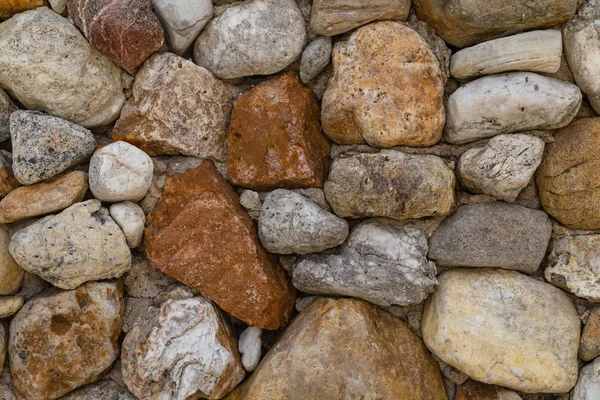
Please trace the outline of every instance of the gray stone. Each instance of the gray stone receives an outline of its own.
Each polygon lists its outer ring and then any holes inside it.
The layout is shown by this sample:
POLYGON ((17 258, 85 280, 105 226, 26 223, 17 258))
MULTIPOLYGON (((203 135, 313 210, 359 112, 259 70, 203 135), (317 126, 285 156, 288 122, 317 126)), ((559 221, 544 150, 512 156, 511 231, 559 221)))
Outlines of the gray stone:
POLYGON ((270 193, 263 202, 258 225, 258 235, 263 246, 270 252, 280 254, 305 254, 319 252, 342 244, 348 235, 348 222, 324 210, 308 199, 290 190, 278 189, 270 193))
POLYGON ((24 302, 24 298, 22 296, 18 296, 0 296, 0 319, 9 317, 13 315, 23 306, 24 302))
POLYGON ((99 200, 89 200, 85 202, 75 204, 59 214, 48 216, 16 232, 11 239, 9 250, 16 262, 24 269, 63 289, 73 289, 87 281, 119 277, 130 269, 131 261, 131 254, 122 231, 110 217, 107 209, 103 208, 99 200))
POLYGON ((10 295, 17 292, 21 286, 24 275, 24 271, 14 260, 9 251, 9 247, 11 236, 7 225, 1 224, 0 227, 0 295, 10 295))
POLYGON ((546 213, 540 210, 534 210, 518 205, 513 205, 499 202, 460 206, 454 214, 442 222, 430 239, 428 257, 439 266, 488 267, 509 269, 532 273, 538 268, 544 257, 552 233, 552 224, 546 213))
POLYGON ((261 353, 261 347, 262 343, 261 336, 262 330, 257 327, 249 327, 240 334, 238 347, 242 356, 241 361, 245 370, 250 372, 255 370, 260 361, 261 353))
POLYGON ((595 400, 600 399, 600 358, 596 358, 593 362, 587 365, 580 370, 578 379, 573 391, 571 399, 574 400, 595 400))
POLYGON ((222 14, 210 21, 196 41, 194 48, 194 62, 210 71, 216 76, 223 79, 231 79, 254 75, 269 75, 281 71, 300 56, 306 40, 306 29, 303 17, 294 0, 251 0, 230 7, 222 14))
POLYGON ((13 104, 11 100, 4 90, 0 86, 0 141, 6 140, 10 138, 10 116, 13 112, 17 110, 17 107, 13 104))
POLYGON ((128 391, 126 387, 121 386, 112 381, 107 380, 85 386, 60 398, 60 400, 136 400, 136 398, 128 391))
POLYGON ((28 272, 24 272, 21 288, 16 294, 24 297, 25 301, 29 300, 38 294, 47 289, 51 286, 50 284, 38 276, 34 274, 28 272))
POLYGON ((86 127, 91 127, 109 124, 117 118, 125 100, 121 77, 122 71, 111 61, 92 47, 77 28, 65 18, 46 7, 42 7, 21 13, 0 24, 0 85, 28 109, 44 111, 86 127))
POLYGON ((318 36, 306 46, 302 54, 300 69, 299 71, 300 79, 306 84, 308 83, 318 76, 329 63, 331 59, 332 43, 331 37, 327 36, 318 36))
POLYGON ((427 259, 427 240, 422 231, 412 227, 404 226, 397 221, 382 219, 370 219, 354 227, 347 241, 336 253, 301 256, 293 267, 293 284, 301 291, 314 294, 327 294, 357 297, 382 306, 415 304, 421 302, 432 292, 437 281, 435 264, 427 259))
POLYGON ((248 213, 251 219, 256 220, 259 218, 261 211, 262 204, 259 193, 251 190, 243 190, 240 196, 240 203, 248 213))
POLYGON ((68 0, 48 0, 52 9, 58 14, 62 14, 66 11, 68 0))
POLYGON ((145 215, 142 209, 136 204, 130 201, 126 201, 110 205, 109 211, 111 216, 124 233, 127 243, 130 248, 137 248, 141 243, 143 235, 145 223, 145 215))
POLYGON ((21 184, 30 185, 56 176, 66 170, 87 161, 96 148, 96 140, 89 130, 57 117, 50 116, 39 112, 19 110, 12 114, 10 125, 12 142, 13 170, 14 175, 21 184))
POLYGON ((141 254, 134 253, 131 268, 123 278, 126 289, 128 295, 135 298, 144 298, 153 299, 157 297, 169 287, 176 283, 176 280, 149 265, 147 259, 141 254))

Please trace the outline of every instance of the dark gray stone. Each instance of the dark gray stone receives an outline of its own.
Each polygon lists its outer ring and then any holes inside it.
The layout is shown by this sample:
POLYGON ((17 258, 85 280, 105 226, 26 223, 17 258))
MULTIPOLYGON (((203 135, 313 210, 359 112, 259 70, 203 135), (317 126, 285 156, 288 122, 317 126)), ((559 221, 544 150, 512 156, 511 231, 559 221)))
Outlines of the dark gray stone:
POLYGON ((17 108, 12 102, 8 95, 0 87, 0 141, 6 140, 10 138, 10 117, 13 112, 18 110, 17 108))
POLYGON ((112 381, 102 381, 97 383, 88 385, 81 388, 60 398, 60 400, 136 400, 136 398, 128 391, 126 387, 121 386, 112 381))

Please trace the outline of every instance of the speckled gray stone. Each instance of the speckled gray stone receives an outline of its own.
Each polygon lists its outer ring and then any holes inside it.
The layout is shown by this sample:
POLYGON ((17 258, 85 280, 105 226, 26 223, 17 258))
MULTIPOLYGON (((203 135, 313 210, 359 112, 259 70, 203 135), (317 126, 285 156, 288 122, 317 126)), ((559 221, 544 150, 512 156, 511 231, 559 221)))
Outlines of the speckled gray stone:
POLYGON ((300 78, 304 83, 308 83, 316 77, 318 76, 329 63, 331 59, 332 45, 331 37, 327 36, 319 36, 309 43, 302 53, 301 63, 299 72, 300 78))
POLYGON ((580 370, 578 379, 572 394, 572 400, 595 400, 600 399, 600 358, 596 358, 593 362, 585 366, 580 370))
POLYGON ((17 110, 17 107, 13 104, 11 100, 4 90, 0 89, 0 141, 6 140, 10 138, 10 116, 13 112, 17 110))
POLYGON ((60 398, 60 400, 136 400, 136 398, 128 391, 126 387, 118 385, 116 382, 106 380, 108 381, 101 381, 93 384, 87 385, 68 394, 60 398))

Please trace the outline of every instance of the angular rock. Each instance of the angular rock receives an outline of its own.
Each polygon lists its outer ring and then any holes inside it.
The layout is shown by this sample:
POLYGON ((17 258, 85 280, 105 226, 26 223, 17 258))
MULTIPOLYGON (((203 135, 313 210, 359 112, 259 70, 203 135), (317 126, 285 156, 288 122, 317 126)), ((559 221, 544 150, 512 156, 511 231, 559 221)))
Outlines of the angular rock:
POLYGON ((107 209, 103 208, 99 200, 90 200, 71 206, 59 214, 48 216, 16 232, 11 239, 9 250, 16 262, 25 270, 35 274, 54 285, 63 289, 73 289, 85 282, 119 277, 130 269, 131 261, 131 254, 122 231, 110 217, 107 209))
POLYGON ((524 2, 518 0, 496 1, 475 0, 468 3, 463 3, 459 0, 414 0, 413 5, 419 18, 430 24, 445 41, 456 47, 463 47, 509 34, 537 28, 547 28, 559 25, 573 17, 577 7, 577 0, 536 0, 524 2))
POLYGON ((122 140, 134 144, 151 155, 170 154, 181 154, 201 158, 208 158, 221 161, 225 160, 225 142, 232 106, 232 95, 230 90, 206 70, 182 58, 169 53, 152 56, 138 73, 133 86, 133 95, 124 108, 112 134, 114 140, 122 140))
POLYGON ((14 390, 20 399, 45 400, 55 399, 83 385, 97 381, 119 356, 118 342, 123 316, 122 284, 113 282, 89 282, 74 290, 65 291, 50 289, 43 294, 28 301, 12 320, 10 328, 9 354, 14 390))
POLYGON ((136 400, 136 398, 128 391, 126 387, 121 386, 113 381, 105 380, 89 385, 87 385, 60 398, 60 400, 136 400))
POLYGON ((579 358, 585 361, 589 361, 592 360, 600 355, 600 307, 596 307, 591 310, 587 322, 585 325, 582 332, 579 348, 579 358))
POLYGON ((336 143, 343 144, 367 143, 372 146, 388 148, 399 145, 422 147, 433 145, 440 140, 445 119, 443 100, 443 83, 439 62, 424 39, 414 30, 399 23, 388 21, 374 23, 358 29, 347 39, 336 42, 333 51, 333 75, 323 98, 321 119, 325 133, 336 143))
POLYGON ((138 66, 142 64, 146 59, 161 47, 164 41, 164 35, 163 30, 157 17, 152 11, 152 5, 150 0, 69 0, 68 5, 69 15, 77 27, 81 30, 92 46, 107 56, 131 74, 134 74, 138 66))
POLYGON ((13 164, 13 173, 20 183, 24 185, 30 185, 51 178, 72 167, 83 163, 88 160, 96 147, 96 140, 90 131, 77 125, 62 119, 37 112, 20 110, 11 115, 11 129, 13 164))
POLYGON ((578 87, 570 83, 527 72, 516 72, 506 74, 484 77, 468 83, 458 88, 450 97, 447 104, 447 119, 445 135, 447 141, 454 144, 461 144, 497 135, 535 129, 554 129, 563 127, 569 124, 578 111, 581 104, 582 96, 578 87))
POLYGON ((340 156, 334 159, 328 179, 324 186, 325 195, 335 214, 343 218, 382 217, 392 218, 400 220, 433 216, 444 216, 450 213, 454 206, 454 195, 455 179, 453 171, 445 165, 441 158, 428 155, 409 155, 398 151, 384 150, 374 154, 353 154, 340 156))
POLYGON ((10 295, 18 292, 24 277, 24 271, 14 260, 9 251, 9 246, 11 239, 11 235, 8 226, 4 225, 0 225, 0 295, 10 295))
POLYGON ((16 313, 24 304, 24 298, 21 296, 0 296, 0 319, 9 317, 16 313))
POLYGON ((455 400, 523 400, 516 392, 497 386, 487 385, 471 380, 457 387, 455 400))
POLYGON ((461 206, 449 217, 445 219, 429 240, 429 258, 439 266, 466 267, 491 267, 517 270, 531 274, 538 268, 544 257, 552 232, 552 224, 546 213, 521 206, 497 202, 461 206))
POLYGON ((418 337, 413 334, 401 320, 365 302, 354 299, 344 299, 338 300, 319 298, 307 307, 284 332, 280 340, 272 347, 249 380, 238 393, 240 400, 278 400, 283 398, 296 399, 326 399, 351 398, 368 394, 371 398, 441 400, 447 399, 438 367, 418 337))
POLYGON ((317 77, 330 62, 332 49, 332 39, 328 36, 318 36, 306 46, 302 54, 301 63, 299 71, 299 76, 303 83, 307 84, 312 80, 317 77))
POLYGON ((252 221, 239 204, 239 198, 231 186, 224 180, 210 161, 206 161, 198 167, 182 173, 169 175, 159 202, 153 212, 148 215, 145 236, 146 254, 151 265, 195 289, 218 304, 222 309, 250 325, 266 329, 276 329, 287 324, 295 301, 295 293, 284 273, 275 263, 273 258, 260 246, 252 221))
POLYGON ((223 13, 209 22, 196 41, 194 48, 194 62, 208 70, 220 79, 231 79, 254 75, 269 75, 281 71, 300 56, 306 40, 306 28, 302 14, 294 0, 250 0, 230 7, 223 13))
POLYGON ((17 188, 21 185, 14 175, 12 167, 12 154, 4 150, 0 150, 0 197, 4 197, 17 188))
POLYGON ((511 71, 528 71, 548 73, 555 73, 560 69, 562 50, 562 39, 560 31, 554 30, 539 30, 488 41, 475 46, 463 49, 453 54, 451 59, 450 72, 452 76, 458 79, 463 79, 511 71))
POLYGON ((45 0, 4 0, 0 5, 0 19, 9 19, 14 15, 22 12, 40 7, 47 5, 46 4, 45 0))
POLYGON ((428 299, 425 305, 422 321, 423 340, 429 349, 439 358, 480 382, 498 385, 529 393, 565 393, 575 385, 578 371, 577 356, 580 328, 578 315, 571 301, 560 289, 513 271, 497 269, 452 269, 440 275, 438 288, 428 299))
POLYGON ((176 280, 156 269, 150 266, 146 257, 140 254, 133 253, 132 264, 130 271, 124 275, 123 279, 126 289, 128 295, 135 298, 143 298, 154 299, 167 290, 171 286, 176 284, 176 280))
POLYGON ((310 24, 311 29, 318 34, 328 36, 334 36, 351 30, 374 21, 381 20, 393 20, 406 21, 409 13, 411 4, 409 0, 364 0, 360 1, 354 0, 314 0, 312 6, 310 24))
POLYGON ((126 142, 118 141, 103 147, 94 153, 90 161, 89 170, 89 181, 90 189, 96 198, 103 201, 113 202, 126 201, 139 201, 146 195, 152 183, 153 171, 153 164, 151 159, 145 152, 126 142))
POLYGON ((594 400, 600 398, 600 358, 598 358, 581 369, 577 383, 573 390, 572 396, 572 400, 594 400))
POLYGON ((87 177, 87 173, 80 171, 73 171, 47 181, 32 185, 18 188, 13 191, 0 201, 0 223, 4 224, 14 222, 33 217, 60 211, 78 202, 82 201, 88 189, 87 177))
POLYGON ((545 145, 543 140, 537 137, 523 134, 513 134, 511 135, 499 135, 494 137, 483 147, 470 149, 463 153, 458 164, 458 176, 462 186, 474 193, 482 193, 510 203, 514 202, 521 191, 528 185, 536 170, 541 162, 545 145))
POLYGON ((259 193, 251 190, 243 190, 240 196, 240 203, 247 212, 251 219, 257 221, 260 215, 262 204, 259 193))
POLYGON ((142 240, 145 222, 145 215, 142 209, 136 204, 127 200, 126 202, 117 203, 110 206, 109 210, 111 216, 124 233, 127 243, 130 248, 135 248, 139 246, 142 240))
POLYGON ((280 188, 298 188, 321 187, 326 177, 330 150, 329 144, 323 135, 319 121, 320 112, 318 104, 310 90, 303 86, 296 73, 291 72, 279 75, 259 84, 243 94, 235 101, 227 141, 229 179, 232 184, 256 190, 266 190, 280 188))
POLYGON ((44 111, 86 127, 91 127, 108 124, 116 119, 125 101, 120 69, 104 56, 93 49, 75 26, 66 19, 46 7, 42 7, 18 15, 0 25, 0 46, 3 50, 0 56, 0 85, 28 109, 44 111))
POLYGON ((554 142, 547 146, 542 162, 537 172, 537 184, 540 198, 543 208, 551 215, 569 229, 576 229, 595 230, 600 229, 600 166, 597 155, 600 151, 600 118, 581 119, 558 131, 554 136, 554 142))
POLYGON ((242 356, 241 358, 241 362, 245 370, 250 372, 255 370, 259 363, 261 354, 261 348, 262 342, 261 337, 262 329, 255 327, 249 327, 240 334, 239 341, 239 350, 242 356))
POLYGON ((258 234, 261 242, 267 251, 278 254, 305 254, 319 252, 342 244, 348 235, 348 222, 322 209, 318 205, 301 195, 287 190, 279 189, 270 193, 263 202, 260 217, 258 223, 258 234))
POLYGON ((10 138, 10 115, 18 109, 13 103, 5 91, 0 88, 0 141, 6 140, 10 138))

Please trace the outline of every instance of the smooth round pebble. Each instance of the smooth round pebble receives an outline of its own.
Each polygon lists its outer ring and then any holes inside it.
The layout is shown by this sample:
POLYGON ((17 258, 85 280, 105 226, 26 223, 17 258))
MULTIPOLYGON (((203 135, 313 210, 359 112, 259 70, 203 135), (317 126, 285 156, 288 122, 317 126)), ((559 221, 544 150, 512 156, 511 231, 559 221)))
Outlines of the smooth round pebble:
POLYGON ((242 355, 241 361, 245 370, 250 372, 255 370, 259 363, 261 355, 261 348, 262 342, 261 338, 262 330, 257 327, 249 327, 241 333, 238 345, 239 351, 242 355))
POLYGON ((124 201, 126 202, 117 203, 110 206, 110 214, 111 216, 124 233, 127 243, 130 248, 136 248, 141 244, 145 222, 145 215, 142 209, 136 204, 130 201, 124 201))

